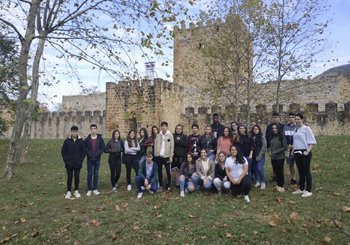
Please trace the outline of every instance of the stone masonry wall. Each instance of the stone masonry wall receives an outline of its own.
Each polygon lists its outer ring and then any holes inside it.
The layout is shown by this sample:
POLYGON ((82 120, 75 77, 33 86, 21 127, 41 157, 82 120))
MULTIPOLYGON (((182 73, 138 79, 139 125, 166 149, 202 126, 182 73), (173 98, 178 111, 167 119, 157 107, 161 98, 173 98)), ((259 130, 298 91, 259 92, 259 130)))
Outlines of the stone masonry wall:
POLYGON ((106 100, 106 93, 94 93, 96 94, 83 95, 63 96, 62 101, 62 106, 61 111, 67 112, 70 111, 93 111, 98 110, 102 111, 105 110, 106 100))

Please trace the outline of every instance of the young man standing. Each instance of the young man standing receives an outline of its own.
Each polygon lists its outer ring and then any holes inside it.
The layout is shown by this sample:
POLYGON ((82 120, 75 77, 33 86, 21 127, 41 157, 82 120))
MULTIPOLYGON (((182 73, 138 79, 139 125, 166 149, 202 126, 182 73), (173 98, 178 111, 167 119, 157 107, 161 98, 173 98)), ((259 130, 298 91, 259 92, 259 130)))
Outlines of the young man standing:
POLYGON ((214 113, 213 116, 213 123, 211 124, 212 132, 215 138, 218 139, 221 135, 222 137, 224 129, 224 125, 222 125, 219 121, 219 115, 216 113, 214 113))
POLYGON ((194 161, 196 161, 200 156, 200 151, 201 147, 200 142, 199 128, 198 124, 194 123, 193 125, 192 123, 192 135, 188 136, 188 153, 189 151, 192 155, 194 161))
POLYGON ((170 190, 171 182, 171 164, 173 160, 174 148, 174 138, 170 131, 168 129, 168 123, 164 121, 162 122, 161 123, 161 130, 160 132, 156 137, 154 145, 154 152, 156 157, 156 161, 158 166, 158 171, 159 183, 161 187, 163 185, 162 172, 163 168, 162 166, 164 165, 166 170, 167 178, 167 183, 166 187, 169 191, 170 190))
POLYGON ((79 192, 79 177, 82 166, 86 153, 85 145, 82 139, 78 134, 78 126, 71 126, 71 136, 65 140, 61 150, 61 154, 64 161, 67 172, 67 192, 65 196, 66 199, 70 199, 72 195, 71 191, 73 176, 74 176, 75 187, 74 196, 79 199, 81 196, 79 192))
POLYGON ((295 169, 294 165, 295 161, 294 158, 294 154, 292 153, 293 147, 293 136, 296 130, 295 115, 295 113, 289 113, 288 122, 288 124, 284 126, 284 135, 287 141, 288 147, 285 155, 287 163, 289 164, 290 170, 291 179, 290 184, 292 185, 296 185, 297 183, 295 173, 295 169))
POLYGON ((101 134, 97 134, 97 125, 95 124, 91 124, 90 126, 91 134, 89 134, 85 140, 85 144, 87 152, 87 172, 88 170, 87 179, 87 184, 88 190, 86 195, 90 197, 92 193, 95 195, 99 195, 100 193, 98 190, 98 175, 100 164, 100 158, 102 153, 103 153, 105 146, 105 144, 101 134), (93 179, 93 184, 92 181, 92 177, 93 179))
POLYGON ((175 178, 177 182, 178 180, 181 164, 186 160, 186 156, 188 145, 187 147, 188 142, 187 135, 183 133, 183 127, 181 124, 177 124, 175 129, 174 138, 174 154, 171 169, 172 174, 175 178))

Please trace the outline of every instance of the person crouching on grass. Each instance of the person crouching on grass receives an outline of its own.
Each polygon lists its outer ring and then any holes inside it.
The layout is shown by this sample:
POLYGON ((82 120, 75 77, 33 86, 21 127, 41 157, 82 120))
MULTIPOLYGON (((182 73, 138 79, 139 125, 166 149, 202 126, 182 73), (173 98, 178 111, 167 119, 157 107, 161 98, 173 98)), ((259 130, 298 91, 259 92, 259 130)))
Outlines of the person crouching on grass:
POLYGON ((78 134, 78 126, 71 126, 71 136, 66 139, 63 144, 61 151, 62 157, 65 164, 65 167, 67 171, 67 192, 65 196, 66 199, 70 199, 72 195, 71 191, 73 176, 74 175, 75 188, 74 195, 76 198, 80 198, 81 196, 79 192, 79 177, 82 166, 86 153, 85 145, 82 139, 78 134))
POLYGON ((157 192, 158 188, 158 166, 152 160, 154 155, 150 152, 148 152, 146 156, 146 161, 141 163, 139 167, 138 175, 135 177, 135 181, 138 191, 137 199, 141 199, 143 195, 143 191, 142 187, 147 190, 151 193, 157 192))
POLYGON ((243 193, 244 200, 249 203, 250 199, 248 195, 250 191, 251 187, 251 179, 248 175, 248 161, 239 150, 236 146, 232 145, 230 149, 231 156, 226 159, 225 166, 227 176, 231 182, 230 187, 232 195, 236 196, 243 193))

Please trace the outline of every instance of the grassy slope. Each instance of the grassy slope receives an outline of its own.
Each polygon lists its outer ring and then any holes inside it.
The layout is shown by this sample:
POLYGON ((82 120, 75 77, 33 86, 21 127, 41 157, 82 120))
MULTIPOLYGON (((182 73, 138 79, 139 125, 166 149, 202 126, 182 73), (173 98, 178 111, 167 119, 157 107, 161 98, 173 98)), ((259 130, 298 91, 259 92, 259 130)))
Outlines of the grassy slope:
MULTIPOLYGON (((123 165, 120 187, 117 193, 110 194, 109 171, 106 154, 103 156, 99 188, 102 192, 102 196, 86 198, 85 194, 86 190, 86 168, 84 164, 81 174, 81 188, 82 198, 78 200, 64 200, 66 174, 60 155, 61 140, 32 140, 31 163, 18 168, 15 178, 10 181, 0 181, 0 240, 5 241, 26 243, 71 243, 77 241, 82 244, 120 242, 153 244, 154 243, 206 243, 217 244, 237 242, 246 243, 271 243, 275 244, 318 243, 328 236, 333 244, 345 244, 350 242, 350 213, 341 211, 343 206, 350 206, 349 155, 350 137, 320 137, 318 146, 314 150, 313 162, 314 197, 306 199, 291 194, 291 188, 287 186, 287 192, 282 194, 273 192, 271 183, 264 192, 254 188, 250 195, 252 202, 248 205, 240 198, 233 198, 226 194, 219 198, 216 194, 201 192, 180 199, 177 191, 152 195, 145 194, 143 199, 137 201, 135 192, 127 193, 125 186, 125 169, 123 165), (296 213, 296 218, 290 217, 292 212, 296 213), (98 223, 92 224, 95 219, 98 223)), ((3 169, 6 152, 5 141, 0 141, 0 168, 3 169)), ((265 167, 266 175, 270 176, 271 168, 268 160, 265 167)))

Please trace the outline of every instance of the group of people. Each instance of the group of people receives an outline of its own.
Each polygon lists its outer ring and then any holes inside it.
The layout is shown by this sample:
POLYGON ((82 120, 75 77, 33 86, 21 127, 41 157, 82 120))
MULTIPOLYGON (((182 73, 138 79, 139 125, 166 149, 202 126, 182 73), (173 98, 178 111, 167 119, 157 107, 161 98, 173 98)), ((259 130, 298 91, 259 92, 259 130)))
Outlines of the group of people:
POLYGON ((245 202, 250 202, 249 194, 252 184, 262 190, 266 188, 266 180, 264 170, 266 152, 270 155, 273 172, 273 180, 277 182, 276 190, 284 193, 284 164, 285 158, 290 167, 291 184, 299 184, 299 189, 292 194, 301 194, 303 198, 312 196, 312 180, 310 165, 312 156, 311 151, 316 142, 314 135, 310 127, 303 124, 303 114, 289 113, 288 124, 284 125, 279 122, 279 113, 272 113, 272 123, 268 125, 264 136, 260 126, 253 122, 250 132, 245 125, 232 122, 230 128, 223 125, 219 122, 219 115, 215 113, 213 117, 213 123, 205 127, 204 134, 199 135, 199 127, 196 123, 192 125, 192 133, 188 136, 184 134, 182 125, 178 124, 173 135, 168 129, 168 122, 162 121, 159 131, 158 126, 153 126, 150 137, 146 128, 140 128, 138 138, 136 131, 130 130, 125 141, 121 140, 120 130, 116 129, 112 132, 112 136, 106 145, 101 135, 97 133, 97 124, 90 125, 91 133, 84 141, 78 134, 78 128, 72 125, 71 136, 66 139, 62 147, 62 155, 67 172, 67 193, 65 198, 70 199, 73 195, 79 199, 79 174, 86 154, 87 156, 87 196, 101 194, 98 190, 98 175, 101 154, 104 152, 109 154, 110 178, 113 193, 117 191, 121 171, 122 161, 126 167, 126 174, 127 190, 132 191, 131 174, 133 168, 135 172, 135 184, 137 188, 137 198, 141 198, 145 190, 151 193, 171 189, 172 177, 176 179, 176 184, 180 190, 180 196, 184 197, 186 193, 198 191, 201 186, 205 189, 210 190, 215 189, 220 196, 224 188, 230 190, 233 195, 243 195, 245 202), (299 180, 297 182, 293 163, 296 162, 299 174, 299 180), (166 183, 163 183, 163 166, 165 167, 166 177, 166 183), (73 175, 75 182, 75 191, 72 195, 72 185, 73 175))

